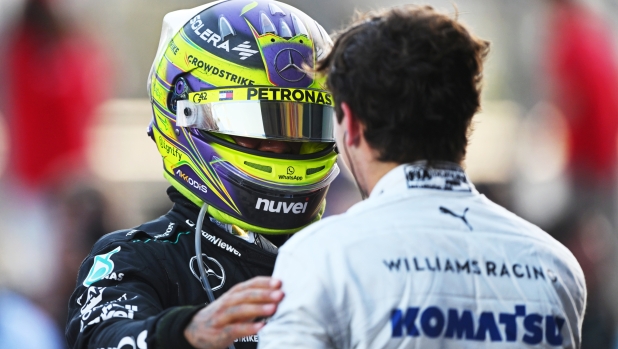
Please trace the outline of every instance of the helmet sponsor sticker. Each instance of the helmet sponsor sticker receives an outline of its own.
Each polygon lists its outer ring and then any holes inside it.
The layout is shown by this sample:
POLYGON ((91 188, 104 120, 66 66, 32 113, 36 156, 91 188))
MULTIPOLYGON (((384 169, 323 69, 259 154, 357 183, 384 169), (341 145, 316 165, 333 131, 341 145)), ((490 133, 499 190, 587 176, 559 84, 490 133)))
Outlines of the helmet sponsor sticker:
POLYGON ((268 101, 291 102, 310 103, 330 106, 334 106, 332 94, 322 90, 295 88, 267 87, 239 87, 237 88, 213 89, 189 94, 189 100, 195 103, 202 104, 207 103, 227 101, 268 101))
POLYGON ((169 48, 174 55, 177 55, 178 51, 179 53, 179 48, 174 42, 174 40, 171 40, 169 46, 169 48))
POLYGON ((225 90, 219 92, 219 99, 220 101, 229 100, 233 100, 233 95, 234 91, 232 90, 225 90))
POLYGON ((231 49, 238 52, 239 50, 238 55, 241 56, 240 60, 245 60, 250 57, 259 52, 260 51, 254 50, 253 50, 251 46, 249 41, 245 41, 242 43, 231 49))
POLYGON ((229 40, 226 40, 219 44, 222 40, 221 36, 215 33, 210 29, 204 28, 205 24, 203 23, 199 14, 190 20, 190 25, 197 37, 198 37, 203 41, 207 43, 211 43, 215 47, 229 52, 229 40))
POLYGON ((308 74, 301 68, 306 59, 302 53, 297 49, 286 47, 278 52, 275 56, 274 61, 274 68, 279 77, 288 82, 300 82, 308 74))
POLYGON ((93 264, 86 279, 83 281, 83 285, 87 287, 91 286, 92 284, 105 278, 112 274, 114 267, 114 263, 111 259, 111 256, 121 250, 120 246, 115 249, 105 254, 95 256, 93 264))
POLYGON ((226 70, 212 63, 208 63, 192 55, 185 55, 185 62, 187 66, 192 66, 197 68, 205 73, 222 78, 229 82, 241 85, 254 85, 255 81, 245 77, 236 74, 226 70))
POLYGON ((157 145, 160 150, 161 153, 164 153, 168 155, 166 156, 171 156, 176 159, 174 160, 177 162, 181 161, 183 157, 183 153, 174 145, 168 141, 162 136, 158 135, 157 139, 158 139, 157 145))
POLYGON ((298 214, 305 213, 307 207, 308 201, 308 197, 306 202, 285 202, 258 198, 256 204, 255 209, 260 210, 263 206, 263 210, 266 211, 276 213, 289 213, 298 214))
POLYGON ((263 68, 262 56, 259 48, 256 44, 254 36, 249 28, 245 19, 239 16, 230 17, 216 10, 213 12, 205 11, 193 17, 183 28, 178 34, 176 44, 182 51, 184 46, 191 46, 190 51, 197 49, 200 51, 208 52, 215 56, 219 59, 238 64, 244 67, 263 68))
POLYGON ((179 178, 185 182, 190 186, 204 193, 208 193, 208 189, 207 187, 201 180, 192 178, 191 176, 185 173, 180 169, 176 168, 175 175, 179 178))
MULTIPOLYGON (((200 15, 198 14, 190 20, 189 24, 191 29, 197 38, 201 39, 204 44, 211 44, 213 48, 224 50, 229 53, 230 51, 230 42, 224 36, 228 36, 220 32, 219 34, 206 27, 200 15)), ((250 41, 243 41, 231 49, 237 53, 241 61, 244 60, 258 53, 259 51, 252 48, 250 41)), ((227 32, 232 35, 232 37, 236 35, 229 23, 224 17, 219 17, 223 19, 223 23, 226 23, 226 28, 230 28, 227 32)))

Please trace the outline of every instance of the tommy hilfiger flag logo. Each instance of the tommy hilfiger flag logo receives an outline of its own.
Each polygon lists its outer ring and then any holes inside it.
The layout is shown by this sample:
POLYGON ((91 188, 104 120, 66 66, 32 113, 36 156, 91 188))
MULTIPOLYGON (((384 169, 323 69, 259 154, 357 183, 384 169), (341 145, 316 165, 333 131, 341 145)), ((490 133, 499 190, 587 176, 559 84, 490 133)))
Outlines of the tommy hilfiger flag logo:
POLYGON ((232 100, 233 98, 233 91, 231 90, 227 90, 223 91, 220 91, 219 94, 219 99, 220 101, 227 100, 232 100))

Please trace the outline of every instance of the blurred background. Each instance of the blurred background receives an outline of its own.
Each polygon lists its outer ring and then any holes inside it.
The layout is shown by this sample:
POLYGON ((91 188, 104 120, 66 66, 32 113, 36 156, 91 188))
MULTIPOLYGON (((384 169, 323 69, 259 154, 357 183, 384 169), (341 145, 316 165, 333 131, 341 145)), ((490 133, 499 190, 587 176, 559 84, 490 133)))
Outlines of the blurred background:
MULTIPOLYGON (((107 232, 136 225, 165 213, 171 205, 166 195, 160 156, 145 131, 151 117, 145 82, 157 48, 163 15, 170 11, 202 5, 202 0, 121 0, 0 0, 0 348, 63 348, 67 301, 74 286, 78 267, 95 241, 107 232)), ((427 0, 420 2, 457 16, 479 36, 492 42, 485 73, 482 110, 474 119, 474 128, 465 166, 477 189, 491 199, 545 229, 574 253, 586 274, 589 296, 583 331, 583 348, 617 348, 618 312, 617 212, 618 108, 618 3, 614 0, 427 0)), ((332 33, 349 22, 354 12, 411 2, 391 0, 285 1, 309 14, 332 33)), ((360 199, 350 174, 344 169, 327 196, 327 215, 341 213, 360 199)))

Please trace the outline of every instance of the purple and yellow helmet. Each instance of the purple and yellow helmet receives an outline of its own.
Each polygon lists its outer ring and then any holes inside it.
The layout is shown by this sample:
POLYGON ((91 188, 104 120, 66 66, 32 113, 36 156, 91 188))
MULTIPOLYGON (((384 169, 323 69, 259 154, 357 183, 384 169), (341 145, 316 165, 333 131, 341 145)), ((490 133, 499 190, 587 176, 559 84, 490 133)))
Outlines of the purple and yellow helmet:
POLYGON ((275 234, 293 233, 321 217, 325 207, 325 197, 328 187, 338 173, 333 131, 333 98, 325 88, 323 78, 313 76, 309 71, 333 44, 327 33, 316 21, 294 7, 275 1, 228 0, 210 3, 193 9, 173 12, 165 16, 160 44, 149 78, 148 87, 154 114, 148 130, 163 158, 165 178, 185 196, 197 205, 209 204, 208 214, 220 222, 258 233, 275 234), (236 144, 231 136, 301 142, 299 154, 277 154, 244 148, 236 144))

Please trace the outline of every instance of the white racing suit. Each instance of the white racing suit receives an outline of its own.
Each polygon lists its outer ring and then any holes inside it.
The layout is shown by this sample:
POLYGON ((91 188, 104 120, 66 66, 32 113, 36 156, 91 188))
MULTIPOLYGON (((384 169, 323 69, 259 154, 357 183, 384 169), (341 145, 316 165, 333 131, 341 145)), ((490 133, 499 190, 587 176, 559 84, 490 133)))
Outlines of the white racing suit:
POLYGON ((282 280, 285 297, 274 316, 260 333, 259 349, 293 348, 579 348, 586 296, 586 287, 582 270, 570 251, 540 229, 490 201, 476 191, 462 170, 454 164, 441 163, 430 168, 421 163, 397 166, 378 182, 369 199, 355 205, 344 214, 322 220, 297 234, 280 249, 273 276, 282 280))

